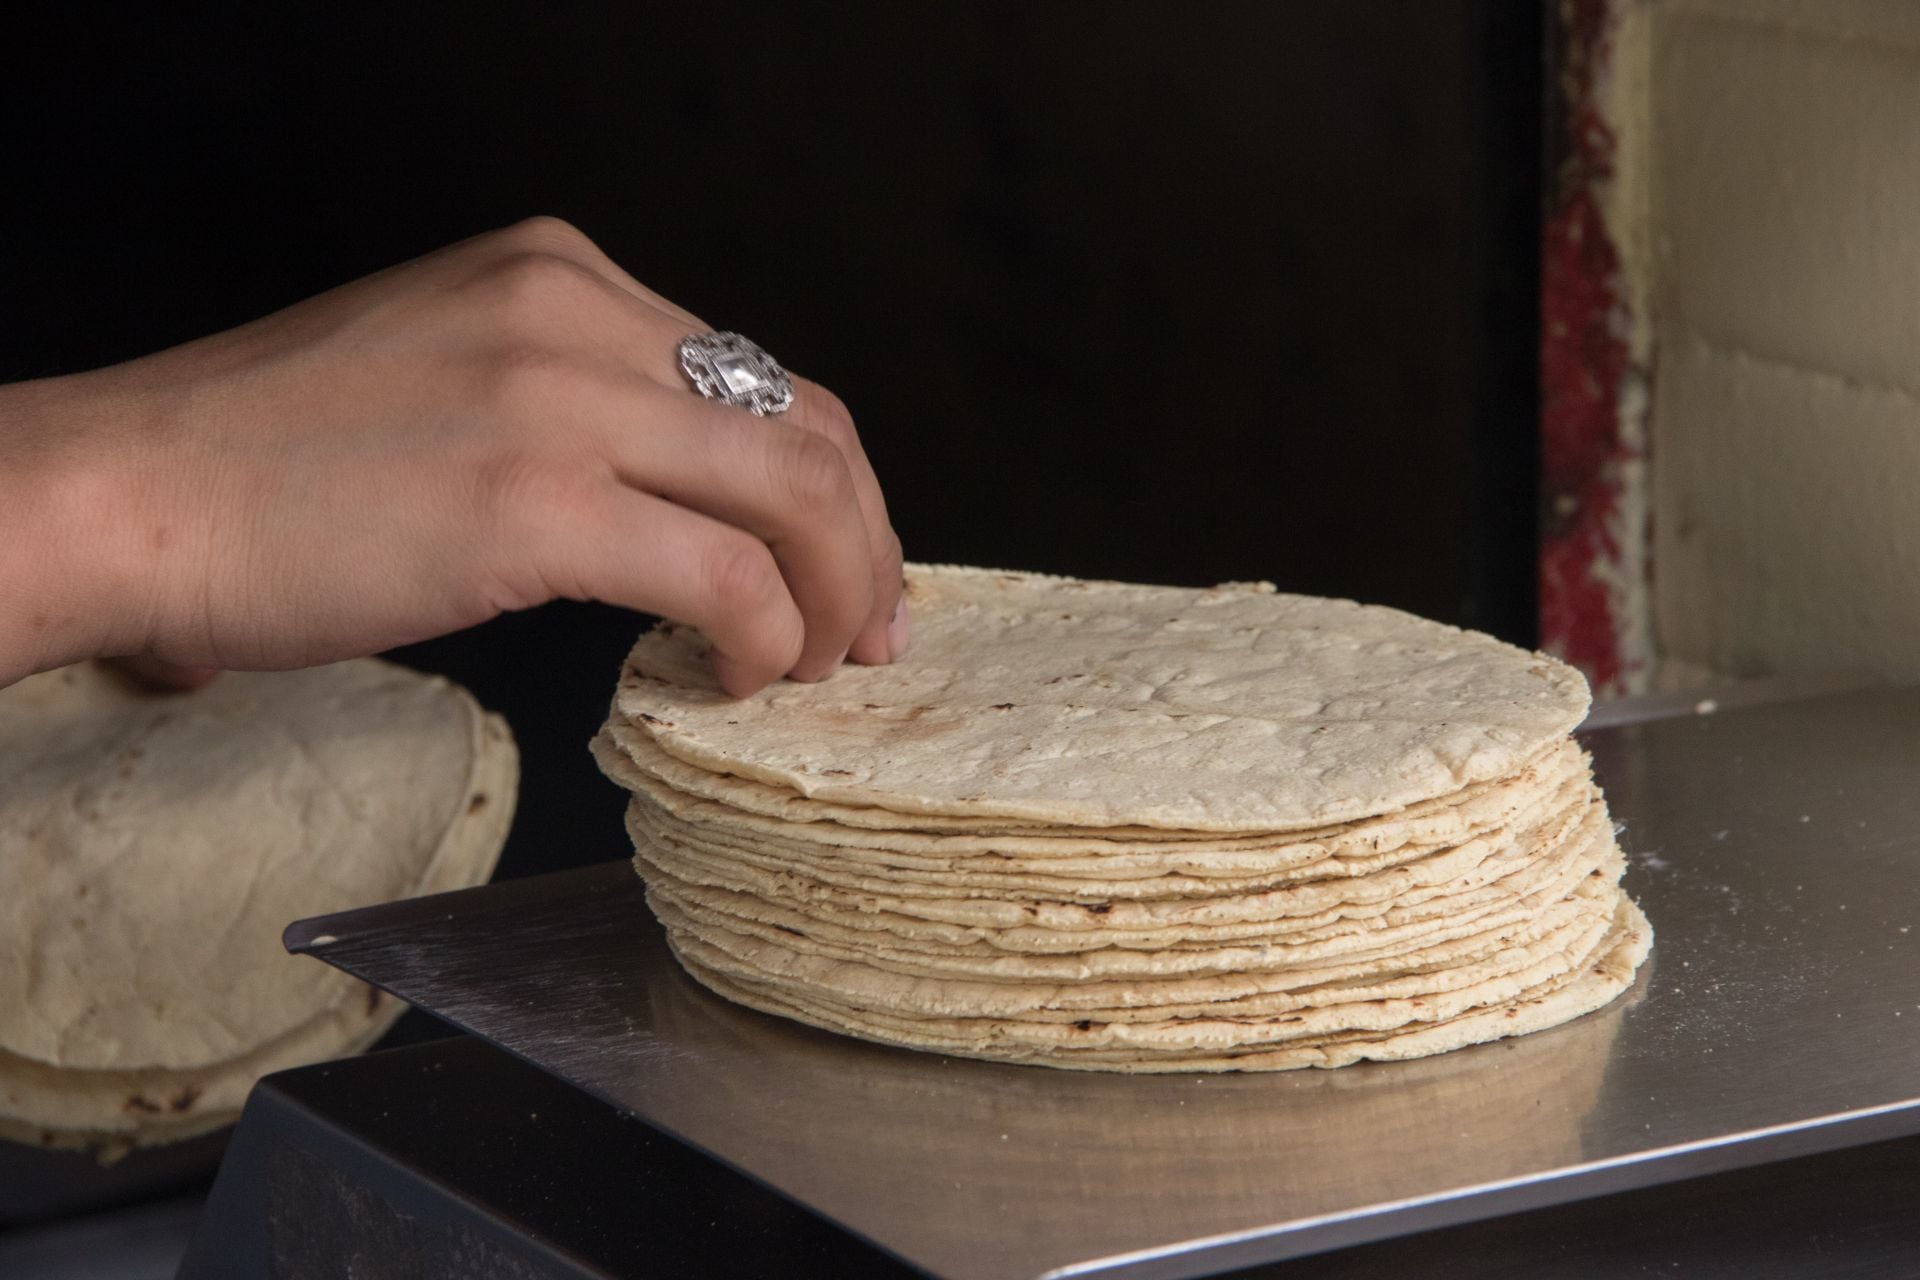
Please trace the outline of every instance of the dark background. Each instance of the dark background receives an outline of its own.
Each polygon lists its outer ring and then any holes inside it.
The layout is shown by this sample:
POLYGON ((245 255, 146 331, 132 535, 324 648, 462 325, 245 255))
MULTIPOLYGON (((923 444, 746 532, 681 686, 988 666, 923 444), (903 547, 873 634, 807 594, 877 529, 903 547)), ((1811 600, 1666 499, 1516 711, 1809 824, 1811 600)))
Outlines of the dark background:
MULTIPOLYGON (((1227 3, 627 3, 262 7, 235 18, 61 5, 10 17, 0 50, 0 378, 92 368, 239 323, 354 276, 535 212, 571 219, 645 282, 837 390, 855 411, 911 557, 1187 584, 1264 577, 1286 589, 1372 600, 1533 641, 1541 6, 1531 0, 1310 0, 1227 3)), ((560 604, 403 652, 402 660, 456 677, 511 720, 524 750, 522 813, 501 869, 510 874, 621 855, 620 798, 584 754, 639 620, 604 607, 560 604)))

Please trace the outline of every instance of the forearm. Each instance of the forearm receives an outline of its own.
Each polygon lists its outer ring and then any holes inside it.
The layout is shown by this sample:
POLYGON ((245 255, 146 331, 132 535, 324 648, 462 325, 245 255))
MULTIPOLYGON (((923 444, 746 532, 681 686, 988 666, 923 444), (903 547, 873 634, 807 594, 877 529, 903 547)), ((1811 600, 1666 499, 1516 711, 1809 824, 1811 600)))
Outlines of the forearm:
POLYGON ((142 548, 137 456, 116 448, 116 440, 134 430, 128 401, 105 375, 90 374, 0 386, 0 686, 35 672, 95 656, 138 652, 143 648, 151 598, 148 548, 142 548))

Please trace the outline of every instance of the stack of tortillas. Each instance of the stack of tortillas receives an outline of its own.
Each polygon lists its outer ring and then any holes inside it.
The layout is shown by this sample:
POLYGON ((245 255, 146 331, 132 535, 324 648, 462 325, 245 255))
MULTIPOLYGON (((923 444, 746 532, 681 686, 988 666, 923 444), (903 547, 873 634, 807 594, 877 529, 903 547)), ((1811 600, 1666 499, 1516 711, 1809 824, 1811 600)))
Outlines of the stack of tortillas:
POLYGON ((519 763, 506 727, 457 686, 373 659, 284 674, 229 673, 194 694, 146 694, 91 664, 40 674, 0 691, 0 1136, 52 1147, 88 1147, 109 1155, 228 1124, 260 1074, 361 1050, 380 1036, 405 1006, 319 961, 285 954, 280 933, 293 919, 484 882, 498 858, 514 808, 519 763))
POLYGON ((705 986, 743 1004, 856 1036, 959 1055, 1112 1071, 1270 1070, 1418 1056, 1559 1024, 1606 1003, 1628 986, 1652 939, 1645 918, 1617 887, 1624 863, 1584 753, 1569 735, 1589 705, 1583 677, 1551 658, 1385 608, 1274 593, 1266 586, 1172 589, 956 568, 910 568, 914 649, 893 667, 847 667, 820 684, 781 683, 739 702, 717 688, 698 634, 668 625, 643 636, 631 655, 595 755, 633 794, 628 817, 649 899, 684 967, 705 986))

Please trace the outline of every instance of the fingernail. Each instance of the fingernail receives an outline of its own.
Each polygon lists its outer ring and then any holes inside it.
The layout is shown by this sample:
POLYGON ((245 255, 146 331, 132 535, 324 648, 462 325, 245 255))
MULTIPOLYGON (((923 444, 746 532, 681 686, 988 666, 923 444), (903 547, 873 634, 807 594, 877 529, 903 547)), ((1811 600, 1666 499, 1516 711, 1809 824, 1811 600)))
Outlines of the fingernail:
POLYGON ((911 635, 911 624, 906 600, 903 596, 898 602, 888 625, 887 632, 889 651, 892 659, 897 661, 904 655, 909 646, 911 635))

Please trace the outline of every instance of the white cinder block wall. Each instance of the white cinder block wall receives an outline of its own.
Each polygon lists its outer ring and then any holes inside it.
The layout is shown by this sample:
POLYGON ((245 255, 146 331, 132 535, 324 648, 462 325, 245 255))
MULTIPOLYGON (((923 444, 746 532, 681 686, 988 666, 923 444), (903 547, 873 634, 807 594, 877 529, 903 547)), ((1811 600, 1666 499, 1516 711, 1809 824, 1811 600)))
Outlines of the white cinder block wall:
POLYGON ((1643 118, 1629 107, 1620 127, 1645 130, 1633 151, 1645 167, 1652 234, 1644 238, 1655 344, 1651 422, 1654 628, 1662 658, 1737 675, 1828 670, 1920 679, 1920 0, 1645 0, 1637 34, 1647 41, 1643 118))

